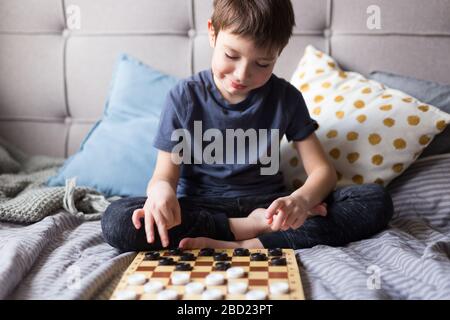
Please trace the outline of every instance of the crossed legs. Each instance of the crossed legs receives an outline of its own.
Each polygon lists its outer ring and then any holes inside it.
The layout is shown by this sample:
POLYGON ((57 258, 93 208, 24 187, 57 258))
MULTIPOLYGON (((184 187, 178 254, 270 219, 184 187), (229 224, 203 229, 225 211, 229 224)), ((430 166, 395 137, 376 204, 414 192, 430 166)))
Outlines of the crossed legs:
MULTIPOLYGON (((244 218, 230 218, 229 220, 230 228, 234 235, 235 235, 236 241, 223 241, 205 237, 185 238, 180 241, 179 247, 184 249, 203 248, 207 247, 212 248, 265 248, 261 242, 257 237, 258 236, 265 233, 269 233, 273 231, 271 227, 267 222, 265 215, 266 208, 257 208, 250 213, 248 217, 244 218)), ((326 206, 319 206, 310 216, 320 215, 321 216, 326 216, 326 206)))

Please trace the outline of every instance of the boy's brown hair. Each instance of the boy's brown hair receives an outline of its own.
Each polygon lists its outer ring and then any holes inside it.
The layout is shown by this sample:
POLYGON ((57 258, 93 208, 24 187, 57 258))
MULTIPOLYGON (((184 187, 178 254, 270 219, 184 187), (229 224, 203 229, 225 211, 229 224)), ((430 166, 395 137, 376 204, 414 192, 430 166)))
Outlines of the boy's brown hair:
POLYGON ((278 49, 279 54, 284 48, 288 42, 295 24, 295 18, 291 2, 290 0, 214 0, 214 11, 211 19, 216 38, 220 30, 230 29, 232 33, 238 35, 252 39, 258 48, 278 49))

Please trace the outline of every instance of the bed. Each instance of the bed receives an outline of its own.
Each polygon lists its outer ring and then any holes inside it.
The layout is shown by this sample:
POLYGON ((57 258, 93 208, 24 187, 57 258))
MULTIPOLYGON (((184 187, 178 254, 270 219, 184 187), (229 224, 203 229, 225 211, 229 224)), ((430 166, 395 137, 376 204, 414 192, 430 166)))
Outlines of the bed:
MULTIPOLYGON (((135 0, 131 1, 89 0, 3 0, 0 5, 0 144, 19 163, 18 174, 0 175, 0 197, 8 192, 7 182, 13 180, 25 188, 42 180, 63 164, 64 160, 77 151, 83 139, 102 114, 115 59, 119 53, 126 52, 167 73, 179 77, 185 77, 208 67, 211 53, 206 37, 206 21, 210 14, 212 1, 198 0, 135 0)), ((419 158, 387 187, 394 201, 395 212, 388 229, 368 239, 352 243, 344 247, 317 246, 313 248, 297 250, 306 299, 450 299, 450 152, 419 158)), ((305 47, 310 44, 336 58, 343 68, 369 76, 373 71, 381 70, 450 85, 450 4, 444 0, 428 1, 424 7, 421 0, 293 0, 297 23, 292 40, 280 58, 274 73, 289 80, 305 47), (381 15, 381 28, 372 27, 368 21, 378 10, 381 15)), ((0 299, 108 299, 121 274, 133 259, 136 253, 120 253, 103 241, 99 218, 106 204, 113 200, 89 190, 77 195, 66 190, 60 196, 65 205, 50 215, 36 217, 33 223, 0 222, 0 299), (82 214, 73 209, 73 200, 88 194, 91 214, 82 214)))

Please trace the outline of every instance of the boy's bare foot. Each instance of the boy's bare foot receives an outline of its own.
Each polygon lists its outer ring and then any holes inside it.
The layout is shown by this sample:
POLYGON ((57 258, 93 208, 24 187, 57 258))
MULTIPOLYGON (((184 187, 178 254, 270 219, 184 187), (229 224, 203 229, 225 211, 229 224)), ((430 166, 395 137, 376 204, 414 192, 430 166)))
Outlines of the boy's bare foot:
MULTIPOLYGON (((230 228, 235 237, 236 241, 232 242, 217 240, 205 237, 189 238, 185 238, 181 240, 179 246, 183 248, 201 248, 205 247, 218 248, 233 248, 242 247, 257 248, 262 247, 261 242, 256 237, 261 234, 268 233, 273 231, 270 225, 265 217, 266 209, 262 208, 257 208, 250 213, 248 217, 244 218, 229 218, 230 228)), ((326 215, 326 203, 324 207, 322 204, 315 207, 310 211, 312 212, 309 216, 319 215, 324 216, 326 215)))
POLYGON ((255 248, 263 248, 262 243, 257 239, 252 239, 240 241, 225 241, 217 240, 205 237, 198 237, 196 238, 185 238, 180 241, 179 247, 183 249, 190 249, 213 248, 221 248, 225 249, 230 248, 246 248, 250 249, 255 248))
POLYGON ((249 219, 249 223, 253 226, 255 231, 254 231, 257 235, 265 233, 269 233, 272 232, 271 226, 267 223, 267 219, 265 217, 266 209, 262 208, 257 208, 251 212, 247 218, 249 219))
MULTIPOLYGON (((235 236, 240 241, 223 241, 205 237, 187 238, 182 239, 179 244, 179 247, 184 249, 213 248, 263 248, 262 244, 256 237, 257 235, 265 233, 272 232, 271 226, 267 223, 267 219, 265 217, 265 213, 266 209, 262 208, 257 208, 251 212, 247 218, 230 218, 230 226, 235 236)), ((309 216, 326 216, 327 212, 326 203, 322 203, 311 209, 309 216)))

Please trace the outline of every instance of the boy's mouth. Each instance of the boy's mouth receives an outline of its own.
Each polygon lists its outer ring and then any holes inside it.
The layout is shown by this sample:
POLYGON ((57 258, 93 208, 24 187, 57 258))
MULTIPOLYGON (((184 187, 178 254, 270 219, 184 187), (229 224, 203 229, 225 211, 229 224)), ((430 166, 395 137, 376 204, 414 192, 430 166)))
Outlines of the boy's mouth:
POLYGON ((239 90, 243 90, 243 89, 247 88, 247 86, 241 85, 231 80, 231 86, 235 89, 239 90))

